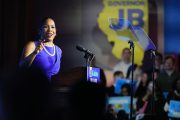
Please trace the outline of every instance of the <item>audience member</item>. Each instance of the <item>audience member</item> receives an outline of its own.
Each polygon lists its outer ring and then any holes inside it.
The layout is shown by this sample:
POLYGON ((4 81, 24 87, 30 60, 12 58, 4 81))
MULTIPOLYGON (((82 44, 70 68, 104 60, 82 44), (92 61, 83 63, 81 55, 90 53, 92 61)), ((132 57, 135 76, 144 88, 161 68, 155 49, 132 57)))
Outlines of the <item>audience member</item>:
POLYGON ((149 84, 148 74, 145 72, 144 71, 141 75, 139 80, 138 81, 138 85, 135 93, 135 97, 141 97, 145 95, 147 90, 148 82, 149 84))
POLYGON ((111 87, 107 88, 107 92, 108 96, 119 96, 119 94, 116 94, 115 91, 116 81, 119 80, 123 79, 124 77, 123 72, 121 71, 116 71, 116 73, 115 71, 113 76, 114 78, 114 82, 113 80, 114 83, 111 87))
POLYGON ((157 79, 157 83, 159 87, 160 87, 163 92, 167 92, 172 90, 172 87, 171 87, 175 79, 177 79, 180 75, 178 71, 176 71, 175 66, 175 59, 171 56, 167 56, 165 59, 164 63, 164 67, 162 71, 160 73, 158 78, 157 79))
POLYGON ((121 91, 120 96, 130 96, 131 90, 131 88, 129 84, 123 84, 121 88, 121 91))
MULTIPOLYGON (((169 92, 167 97, 165 106, 164 107, 165 112, 168 112, 169 108, 170 99, 171 100, 173 100, 180 101, 180 78, 178 78, 174 81, 173 86, 173 90, 169 92)), ((173 120, 177 120, 179 119, 171 118, 173 120)))
POLYGON ((120 110, 117 114, 117 120, 129 120, 128 114, 123 110, 120 110))
POLYGON ((163 68, 163 57, 161 53, 157 52, 156 51, 155 62, 155 69, 161 71, 163 68))
POLYGON ((164 103, 165 105, 165 100, 160 89, 155 85, 155 92, 153 96, 152 84, 153 85, 151 81, 148 85, 145 95, 141 97, 138 97, 137 106, 137 114, 144 114, 144 118, 141 120, 150 120, 154 119, 159 120, 167 120, 167 117, 163 109, 164 103))
POLYGON ((116 65, 115 65, 113 70, 114 72, 118 71, 122 71, 124 76, 126 77, 124 78, 127 78, 127 74, 128 70, 131 65, 131 52, 129 48, 124 48, 122 52, 122 54, 121 61, 116 65))
POLYGON ((106 97, 105 88, 100 84, 93 83, 84 81, 83 80, 79 82, 72 88, 71 102, 72 106, 72 115, 74 120, 102 120, 105 114, 106 101, 106 97))

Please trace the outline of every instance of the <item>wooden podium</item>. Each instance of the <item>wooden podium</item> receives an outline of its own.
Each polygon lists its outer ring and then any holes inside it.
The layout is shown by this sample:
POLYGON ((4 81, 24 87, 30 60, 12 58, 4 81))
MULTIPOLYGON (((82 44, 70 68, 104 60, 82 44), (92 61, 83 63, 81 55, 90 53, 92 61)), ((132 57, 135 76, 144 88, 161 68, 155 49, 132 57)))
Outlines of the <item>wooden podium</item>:
MULTIPOLYGON (((76 83, 81 80, 86 80, 87 78, 87 71, 86 67, 76 67, 69 70, 69 71, 58 74, 52 77, 52 83, 53 87, 57 88, 62 87, 70 87, 72 86, 76 83)), ((104 72, 101 68, 100 70, 100 75, 101 83, 104 85, 106 85, 106 80, 104 72)))
POLYGON ((66 72, 63 72, 52 77, 52 83, 55 88, 66 86, 66 87, 70 87, 80 80, 84 79, 85 81, 86 77, 86 67, 76 67, 74 68, 73 68, 66 72))

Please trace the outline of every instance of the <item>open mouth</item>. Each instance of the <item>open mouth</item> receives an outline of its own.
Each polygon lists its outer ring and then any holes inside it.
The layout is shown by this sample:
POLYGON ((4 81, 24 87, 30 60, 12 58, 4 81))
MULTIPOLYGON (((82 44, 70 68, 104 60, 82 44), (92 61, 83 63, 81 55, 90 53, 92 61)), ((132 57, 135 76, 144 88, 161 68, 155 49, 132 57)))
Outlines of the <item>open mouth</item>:
POLYGON ((46 35, 47 37, 51 37, 55 34, 51 33, 47 33, 46 35))

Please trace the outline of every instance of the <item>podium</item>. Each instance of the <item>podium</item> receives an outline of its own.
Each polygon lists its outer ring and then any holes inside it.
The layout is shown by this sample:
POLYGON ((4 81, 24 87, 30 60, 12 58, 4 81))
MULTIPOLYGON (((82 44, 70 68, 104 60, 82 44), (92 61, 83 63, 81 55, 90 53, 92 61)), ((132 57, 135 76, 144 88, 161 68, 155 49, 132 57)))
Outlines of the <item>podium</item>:
MULTIPOLYGON (((87 79, 87 68, 85 67, 76 67, 74 68, 73 68, 65 72, 63 72, 52 77, 52 85, 55 89, 64 88, 62 87, 67 87, 67 88, 71 87, 77 83, 78 82, 82 81, 86 81, 87 79)), ((104 72, 101 68, 100 70, 100 77, 101 81, 100 85, 101 84, 105 87, 106 84, 106 80, 104 72)))
POLYGON ((85 79, 86 79, 86 67, 76 67, 69 70, 70 71, 63 72, 52 77, 52 85, 55 87, 61 87, 65 86, 69 87, 71 86, 80 80, 85 79))

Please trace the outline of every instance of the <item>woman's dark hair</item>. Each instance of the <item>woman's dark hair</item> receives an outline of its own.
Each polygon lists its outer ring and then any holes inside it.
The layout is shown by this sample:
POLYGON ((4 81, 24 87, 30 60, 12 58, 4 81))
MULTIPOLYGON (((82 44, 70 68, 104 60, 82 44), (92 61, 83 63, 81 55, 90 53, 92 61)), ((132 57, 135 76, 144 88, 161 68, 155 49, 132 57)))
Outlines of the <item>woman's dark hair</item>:
POLYGON ((54 21, 55 20, 51 17, 45 17, 40 21, 39 28, 40 30, 41 28, 45 23, 48 19, 50 19, 54 21))
POLYGON ((117 114, 117 120, 129 120, 128 115, 124 110, 119 110, 117 114))

